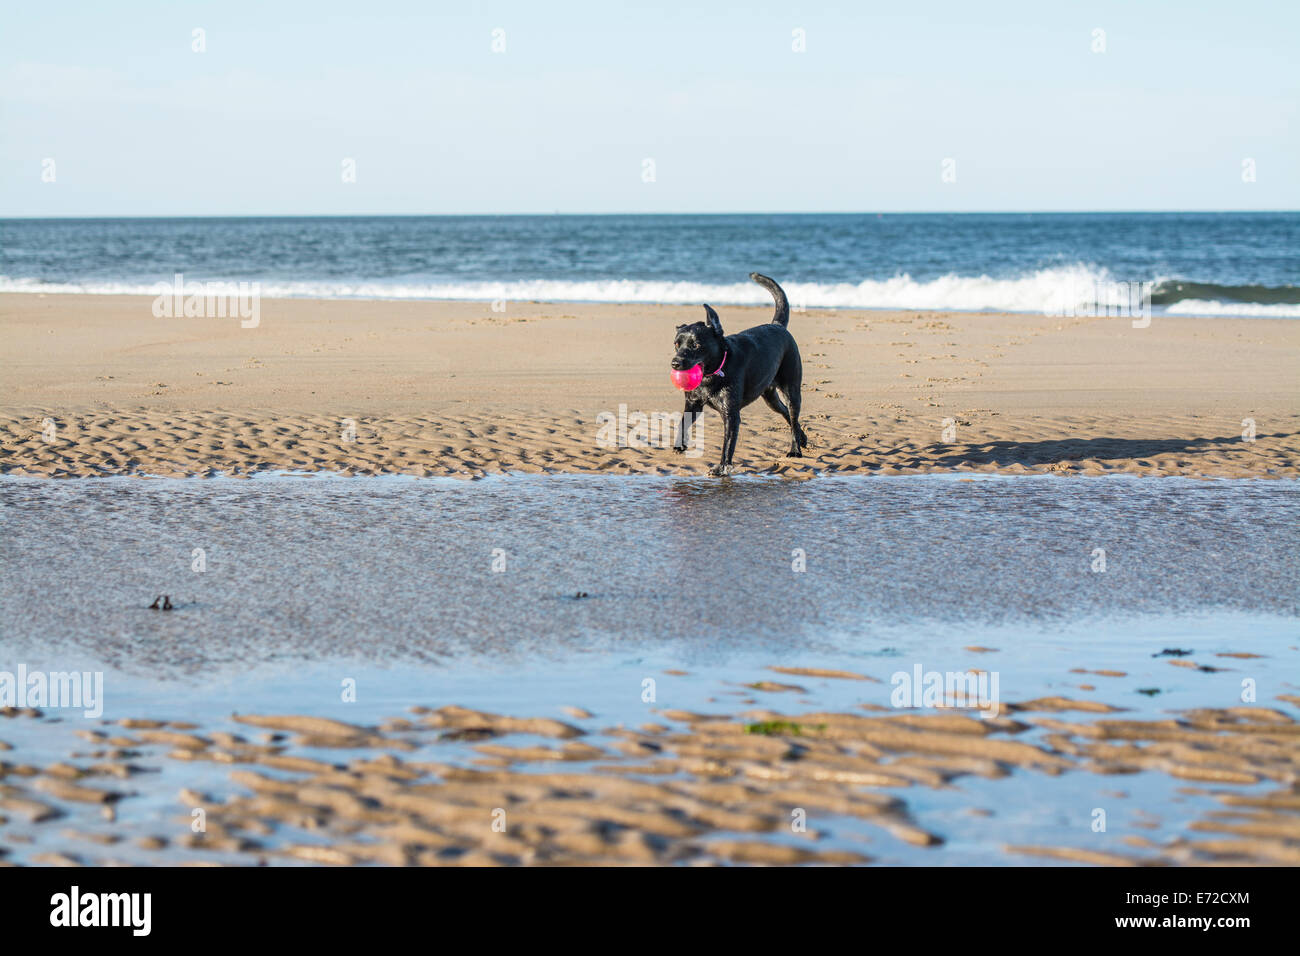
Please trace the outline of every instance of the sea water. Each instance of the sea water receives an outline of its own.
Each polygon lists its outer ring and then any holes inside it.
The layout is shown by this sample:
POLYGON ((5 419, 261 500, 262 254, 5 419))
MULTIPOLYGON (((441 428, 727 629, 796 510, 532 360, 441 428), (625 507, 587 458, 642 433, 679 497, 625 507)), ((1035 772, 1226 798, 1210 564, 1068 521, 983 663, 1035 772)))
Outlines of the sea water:
POLYGON ((347 217, 0 220, 0 291, 157 294, 182 274, 184 282, 258 282, 261 296, 274 297, 509 300, 769 305, 767 293, 746 278, 755 269, 778 278, 795 308, 870 308, 1079 313, 1128 290, 1158 313, 1300 317, 1300 213, 1191 213, 873 214, 347 217))

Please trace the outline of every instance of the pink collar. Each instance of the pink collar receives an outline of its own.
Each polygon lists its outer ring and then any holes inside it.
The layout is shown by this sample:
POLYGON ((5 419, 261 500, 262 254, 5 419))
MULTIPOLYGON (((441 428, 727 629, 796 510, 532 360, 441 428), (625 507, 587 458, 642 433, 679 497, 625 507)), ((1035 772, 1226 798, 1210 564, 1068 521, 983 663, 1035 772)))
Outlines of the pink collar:
POLYGON ((729 353, 724 350, 724 356, 722 361, 716 370, 710 375, 716 375, 720 377, 726 377, 722 370, 725 365, 726 360, 729 353))

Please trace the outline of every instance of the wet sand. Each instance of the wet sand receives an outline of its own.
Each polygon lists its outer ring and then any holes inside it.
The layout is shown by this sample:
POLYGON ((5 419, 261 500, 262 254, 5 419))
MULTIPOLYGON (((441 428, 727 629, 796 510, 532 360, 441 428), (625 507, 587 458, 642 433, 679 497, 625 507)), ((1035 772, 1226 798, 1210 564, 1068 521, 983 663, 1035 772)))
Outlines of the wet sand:
MULTIPOLYGON (((241 715, 219 728, 145 718, 63 733, 70 757, 37 765, 13 758, 0 763, 0 813, 7 817, 0 860, 56 865, 146 863, 464 865, 703 864, 861 864, 893 861, 899 845, 921 850, 920 862, 944 864, 946 836, 912 815, 917 791, 963 790, 991 781, 963 811, 978 826, 994 829, 1001 815, 1014 817, 1024 776, 1095 775, 1115 780, 1103 797, 1079 792, 1092 784, 1069 784, 1076 797, 1054 807, 1073 827, 1060 843, 1008 842, 1001 849, 1013 861, 1107 865, 1300 864, 1300 723, 1282 709, 1263 706, 1196 709, 1151 721, 1096 716, 1088 703, 1054 698, 1003 706, 1001 715, 987 720, 956 712, 900 715, 758 709, 730 715, 667 711, 637 727, 484 712, 456 706, 420 707, 371 727, 306 715, 241 715), (226 778, 211 789, 187 785, 175 792, 173 813, 143 819, 131 809, 168 763, 191 775, 226 778), (1134 775, 1157 775, 1173 783, 1171 802, 1154 805, 1127 799, 1134 775), (1164 816, 1187 816, 1191 801, 1193 818, 1182 833, 1160 839, 1164 816), (439 760, 438 750, 468 749, 468 761, 439 760)), ((0 733, 40 714, 9 712, 0 733)))
MULTIPOLYGON (((599 438, 601 415, 677 413, 682 401, 666 376, 672 328, 701 316, 697 307, 512 303, 496 314, 488 303, 265 300, 256 329, 229 318, 154 318, 148 297, 0 295, 6 380, 0 411, 0 473, 53 476, 141 473, 164 475, 244 474, 269 469, 468 476, 497 472, 701 474, 716 457, 721 435, 716 416, 702 419, 700 457, 680 458, 666 448, 608 447, 599 438)), ((808 311, 790 319, 805 363, 804 421, 812 443, 804 459, 785 459, 786 427, 761 403, 746 410, 736 461, 741 472, 894 474, 952 469, 977 472, 1292 477, 1300 474, 1300 432, 1295 371, 1300 365, 1300 324, 1294 321, 1156 316, 1142 329, 1126 318, 903 312, 808 311)), ((722 308, 724 326, 733 332, 771 317, 766 308, 722 308)))
POLYGON ((396 865, 817 863, 903 865, 1296 863, 1300 848, 1300 709, 1296 482, 981 477, 676 479, 574 476, 476 481, 259 477, 251 480, 0 480, 6 527, 0 571, 0 669, 106 670, 102 715, 52 707, 0 717, 0 854, 11 863, 391 864, 396 865), (898 674, 923 671, 998 681, 998 693, 974 709, 951 697, 894 699, 898 674), (695 546, 727 535, 735 543, 701 568, 695 546), (743 615, 702 614, 722 593, 743 615), (148 610, 155 591, 174 595, 173 613, 148 610))

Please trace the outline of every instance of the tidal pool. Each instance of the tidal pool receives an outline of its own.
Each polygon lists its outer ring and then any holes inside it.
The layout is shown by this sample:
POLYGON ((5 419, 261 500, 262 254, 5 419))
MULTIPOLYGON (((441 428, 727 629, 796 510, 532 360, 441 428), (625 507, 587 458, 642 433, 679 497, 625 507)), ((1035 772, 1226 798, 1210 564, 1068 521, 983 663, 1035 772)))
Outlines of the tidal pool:
MULTIPOLYGON (((310 714, 370 726, 413 707, 452 704, 521 716, 557 716, 565 704, 591 712, 574 722, 587 731, 659 721, 663 710, 721 713, 897 709, 898 674, 992 672, 1002 701, 1058 696, 1092 698, 1147 719, 1185 708, 1238 706, 1247 680, 1262 705, 1298 690, 1297 619, 1300 615, 1300 485, 1291 481, 963 476, 701 479, 645 477, 503 477, 473 481, 278 475, 247 479, 0 479, 0 670, 103 673, 102 714, 45 706, 43 718, 0 721, 8 764, 67 761, 80 745, 73 731, 140 716, 235 730, 232 713, 310 714), (850 670, 871 681, 784 676, 771 666, 850 670), (165 593, 175 610, 148 610, 165 593), (766 679, 798 689, 751 687, 766 679)), ((963 778, 960 786, 908 793, 912 817, 945 836, 941 850, 863 835, 857 821, 840 818, 828 831, 829 845, 869 848, 880 862, 1008 863, 999 846, 1038 841, 1087 843, 1087 811, 1117 785, 1089 774, 1045 776, 1017 771, 1007 780, 963 778), (998 808, 992 818, 968 815, 972 808, 998 808)), ((226 767, 157 760, 120 805, 118 825, 174 829, 178 787, 231 791, 226 767)), ((1145 837, 1174 835, 1205 805, 1156 773, 1125 779, 1126 800, 1161 811, 1145 837)), ((60 846, 60 830, 10 822, 15 859, 60 846)), ((428 741, 413 757, 473 763, 470 743, 428 741)), ((106 855, 143 863, 159 857, 123 846, 106 855)))

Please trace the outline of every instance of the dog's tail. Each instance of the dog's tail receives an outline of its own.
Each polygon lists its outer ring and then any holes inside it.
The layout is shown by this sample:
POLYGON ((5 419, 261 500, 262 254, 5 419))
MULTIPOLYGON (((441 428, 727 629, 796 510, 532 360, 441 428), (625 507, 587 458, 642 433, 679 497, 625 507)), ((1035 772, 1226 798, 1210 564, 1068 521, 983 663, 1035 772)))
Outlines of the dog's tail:
POLYGON ((759 273, 750 273, 750 279, 768 290, 775 300, 775 311, 772 321, 784 327, 788 326, 789 314, 789 305, 786 295, 780 285, 772 279, 759 273))

